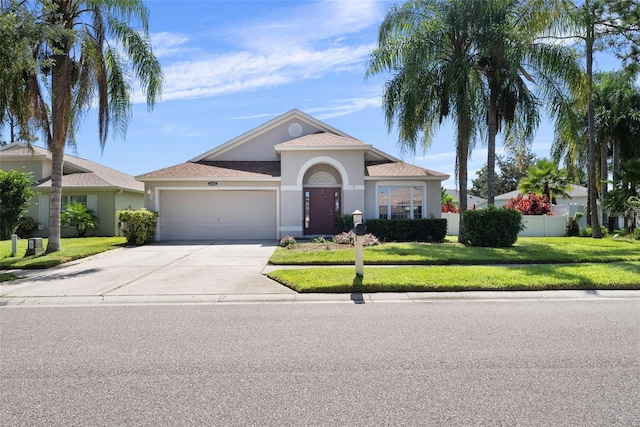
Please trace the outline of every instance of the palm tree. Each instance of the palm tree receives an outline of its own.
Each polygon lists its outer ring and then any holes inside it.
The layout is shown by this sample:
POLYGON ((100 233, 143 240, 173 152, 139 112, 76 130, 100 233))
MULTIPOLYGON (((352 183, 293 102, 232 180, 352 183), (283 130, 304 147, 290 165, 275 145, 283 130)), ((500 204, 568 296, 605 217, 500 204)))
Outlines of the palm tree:
POLYGON ((485 14, 477 19, 473 32, 478 66, 485 78, 487 127, 488 132, 487 193, 488 203, 493 204, 495 190, 496 136, 505 124, 507 145, 521 144, 531 140, 539 122, 540 99, 544 98, 550 107, 550 114, 554 113, 554 107, 569 87, 576 87, 581 81, 581 72, 571 51, 563 46, 543 42, 542 36, 549 33, 549 29, 558 23, 561 12, 554 2, 539 1, 495 0, 489 2, 485 14))
POLYGON ((565 169, 558 169, 558 165, 554 162, 546 159, 542 159, 528 169, 528 176, 521 180, 518 188, 523 193, 532 193, 540 195, 546 195, 548 199, 552 204, 556 204, 556 196, 561 195, 570 199, 570 197, 567 191, 571 189, 570 185, 567 181, 565 169))
MULTIPOLYGON (((481 85, 480 76, 471 57, 472 40, 469 31, 476 16, 481 16, 486 2, 478 2, 430 0, 426 1, 412 0, 390 9, 379 30, 378 45, 371 55, 367 76, 387 72, 394 74, 384 88, 383 104, 387 125, 390 130, 397 122, 399 130, 399 145, 404 151, 415 152, 419 143, 427 150, 437 129, 445 118, 452 117, 456 124, 456 170, 460 195, 460 211, 465 212, 467 200, 467 161, 473 145, 481 110, 481 85)), ((458 241, 465 244, 463 221, 461 220, 458 241)))
POLYGON ((97 101, 100 145, 103 149, 111 127, 124 136, 130 116, 130 83, 127 76, 133 74, 146 96, 147 105, 150 110, 160 95, 162 83, 162 74, 159 62, 153 54, 148 34, 148 12, 141 0, 37 0, 33 14, 37 16, 42 27, 48 30, 45 39, 35 47, 35 57, 51 59, 51 66, 36 68, 37 73, 30 73, 27 84, 27 92, 38 127, 42 130, 52 154, 52 187, 51 191, 49 237, 47 252, 60 250, 60 228, 62 169, 65 145, 74 143, 74 134, 84 113, 97 101), (41 80, 46 81, 51 93, 46 93, 40 85, 41 80), (130 27, 130 22, 135 23, 139 28, 130 27))

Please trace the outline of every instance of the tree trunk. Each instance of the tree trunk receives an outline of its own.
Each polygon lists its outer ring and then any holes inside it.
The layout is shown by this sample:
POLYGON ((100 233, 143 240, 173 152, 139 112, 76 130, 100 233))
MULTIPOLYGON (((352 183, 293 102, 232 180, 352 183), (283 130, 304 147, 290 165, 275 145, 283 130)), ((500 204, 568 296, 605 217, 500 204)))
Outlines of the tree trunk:
POLYGON ((589 25, 587 29, 586 46, 586 68, 588 83, 587 93, 588 99, 588 178, 589 209, 591 221, 592 233, 592 238, 602 238, 602 234, 598 217, 597 202, 596 154, 595 131, 594 116, 593 93, 593 55, 594 33, 593 25, 589 25))
POLYGON ((459 185, 459 196, 460 194, 459 207, 460 211, 459 218, 459 225, 458 242, 461 243, 466 244, 467 241, 464 230, 464 226, 462 218, 467 208, 467 171, 468 141, 459 151, 459 157, 458 161, 459 167, 458 175, 459 185))
POLYGON ((64 151, 71 111, 71 71, 72 63, 67 50, 67 54, 55 55, 54 59, 55 63, 52 67, 51 87, 52 93, 52 141, 50 147, 52 156, 51 191, 50 207, 49 238, 46 253, 54 252, 61 249, 60 232, 62 179, 63 173, 64 151))
MULTIPOLYGON (((490 89, 490 97, 489 104, 487 107, 488 140, 487 147, 488 151, 487 160, 487 193, 488 205, 494 205, 495 191, 495 174, 496 152, 496 138, 498 130, 498 111, 496 89, 490 89)), ((490 86, 494 86, 493 85, 490 81, 490 86)))
POLYGON ((602 225, 606 225, 609 223, 607 211, 604 208, 608 195, 608 183, 606 182, 608 178, 608 141, 605 140, 600 142, 600 174, 601 196, 601 203, 603 207, 602 212, 602 225))

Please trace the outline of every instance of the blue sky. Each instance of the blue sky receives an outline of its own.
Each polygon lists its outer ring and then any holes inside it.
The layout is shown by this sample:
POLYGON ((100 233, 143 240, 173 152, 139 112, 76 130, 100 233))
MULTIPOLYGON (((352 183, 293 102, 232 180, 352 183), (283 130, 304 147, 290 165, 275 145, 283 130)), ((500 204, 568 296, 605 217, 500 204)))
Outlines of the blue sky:
MULTIPOLYGON (((88 113, 78 134, 76 151, 67 150, 72 154, 136 175, 184 162, 257 126, 284 112, 297 108, 359 139, 408 162, 452 175, 443 185, 447 188, 455 188, 454 171, 454 136, 451 125, 445 122, 426 153, 402 154, 397 147, 397 129, 387 130, 381 108, 381 97, 385 76, 364 79, 369 54, 376 44, 377 29, 392 2, 359 0, 345 1, 173 1, 151 0, 146 2, 150 12, 150 30, 155 52, 161 62, 166 80, 161 101, 148 113, 141 93, 134 93, 133 117, 125 138, 109 138, 103 153, 99 147, 95 113, 88 113)), ((532 149, 540 157, 548 156, 553 133, 546 121, 538 130, 532 149)), ((470 180, 486 161, 486 150, 478 144, 469 164, 470 180)))

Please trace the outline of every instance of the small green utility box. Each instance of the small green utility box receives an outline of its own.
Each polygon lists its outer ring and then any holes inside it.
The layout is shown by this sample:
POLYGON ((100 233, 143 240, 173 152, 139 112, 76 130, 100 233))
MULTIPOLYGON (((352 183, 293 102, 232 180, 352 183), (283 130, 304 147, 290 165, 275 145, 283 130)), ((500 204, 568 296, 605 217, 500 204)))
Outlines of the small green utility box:
POLYGON ((36 238, 29 238, 28 241, 28 245, 27 250, 24 256, 38 255, 43 253, 44 251, 42 239, 43 238, 40 237, 36 238))

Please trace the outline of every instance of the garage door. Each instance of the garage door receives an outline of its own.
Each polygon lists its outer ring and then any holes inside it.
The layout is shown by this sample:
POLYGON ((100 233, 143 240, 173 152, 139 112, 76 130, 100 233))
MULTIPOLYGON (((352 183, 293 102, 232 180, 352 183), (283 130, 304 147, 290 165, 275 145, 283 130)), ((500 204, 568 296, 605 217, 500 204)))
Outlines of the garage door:
POLYGON ((276 197, 276 191, 246 191, 224 190, 211 191, 189 190, 161 190, 160 195, 159 224, 160 240, 198 240, 221 239, 275 239, 277 222, 276 197))

